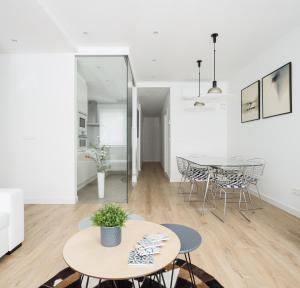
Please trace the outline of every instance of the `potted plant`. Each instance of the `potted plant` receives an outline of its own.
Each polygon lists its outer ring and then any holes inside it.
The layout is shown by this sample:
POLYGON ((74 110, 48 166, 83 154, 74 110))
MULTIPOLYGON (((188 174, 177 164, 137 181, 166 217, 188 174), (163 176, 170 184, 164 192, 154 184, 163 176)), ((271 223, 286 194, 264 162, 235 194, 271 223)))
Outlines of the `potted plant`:
POLYGON ((88 149, 86 153, 86 157, 87 159, 91 159, 95 161, 97 169, 98 190, 98 198, 104 198, 105 178, 105 173, 106 171, 109 167, 106 160, 107 160, 109 152, 109 150, 107 146, 104 145, 99 148, 97 147, 92 147, 88 149))
POLYGON ((91 216, 91 220, 94 226, 100 227, 100 241, 103 246, 108 247, 113 247, 119 245, 121 242, 121 227, 123 227, 127 219, 127 214, 125 210, 120 206, 114 203, 110 203, 105 205, 104 207, 98 210, 91 216))

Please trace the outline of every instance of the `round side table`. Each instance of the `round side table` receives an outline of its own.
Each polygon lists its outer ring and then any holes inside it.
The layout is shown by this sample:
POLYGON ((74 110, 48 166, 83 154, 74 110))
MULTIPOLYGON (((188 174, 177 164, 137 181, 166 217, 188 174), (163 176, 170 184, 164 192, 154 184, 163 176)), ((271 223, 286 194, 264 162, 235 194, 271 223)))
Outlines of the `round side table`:
MULTIPOLYGON (((194 276, 192 269, 192 265, 191 261, 190 252, 194 251, 195 250, 201 245, 202 239, 201 235, 195 230, 189 227, 183 225, 177 224, 160 224, 165 227, 166 227, 172 231, 177 235, 180 240, 180 249, 179 254, 183 254, 185 258, 189 273, 191 279, 192 287, 196 288, 196 284, 194 276)), ((170 287, 172 288, 173 276, 176 258, 173 262, 172 272, 171 279, 171 283, 170 287)))

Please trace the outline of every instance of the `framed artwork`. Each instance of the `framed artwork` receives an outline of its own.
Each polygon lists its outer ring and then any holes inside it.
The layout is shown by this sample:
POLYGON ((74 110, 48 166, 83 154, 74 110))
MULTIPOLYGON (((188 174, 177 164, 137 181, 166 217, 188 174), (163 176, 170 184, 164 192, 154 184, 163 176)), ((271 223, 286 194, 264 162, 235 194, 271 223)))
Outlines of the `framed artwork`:
POLYGON ((260 81, 258 80, 245 88, 241 90, 241 122, 243 123, 260 119, 260 81))
POLYGON ((274 116, 286 114, 292 112, 292 77, 291 62, 290 62, 264 77, 262 79, 262 114, 263 118, 273 117, 274 116))

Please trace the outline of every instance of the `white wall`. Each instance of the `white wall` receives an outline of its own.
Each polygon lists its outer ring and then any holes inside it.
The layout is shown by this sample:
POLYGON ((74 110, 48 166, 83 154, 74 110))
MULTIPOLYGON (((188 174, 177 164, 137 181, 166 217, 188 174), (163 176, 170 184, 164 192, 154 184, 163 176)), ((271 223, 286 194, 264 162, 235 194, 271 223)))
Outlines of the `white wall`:
POLYGON ((161 132, 160 117, 143 117, 142 126, 143 124, 142 131, 142 161, 145 162, 160 162, 161 160, 161 132))
MULTIPOLYGON (((221 109, 219 105, 214 105, 215 110, 204 112, 197 111, 195 112, 188 111, 187 108, 193 107, 193 101, 182 100, 184 96, 198 95, 198 83, 177 83, 171 86, 170 97, 170 139, 171 143, 170 148, 170 182, 180 181, 180 176, 177 169, 176 156, 183 156, 193 154, 203 154, 211 156, 227 156, 227 113, 225 109, 221 109)), ((201 91, 206 92, 212 83, 203 82, 201 85, 201 91)), ((227 83, 219 83, 219 85, 226 93, 227 87, 227 83)))
POLYGON ((282 208, 296 215, 300 216, 300 197, 293 194, 293 188, 300 188, 300 179, 299 175, 300 159, 300 135, 299 131, 300 119, 300 52, 300 28, 297 28, 279 41, 276 45, 272 45, 270 49, 262 52, 260 56, 255 59, 250 59, 251 63, 230 80, 231 86, 234 96, 229 105, 228 116, 228 146, 230 155, 245 155, 249 157, 263 157, 267 162, 264 175, 261 184, 261 191, 265 199, 282 208), (292 61, 293 99, 293 112, 294 113, 241 124, 240 121, 240 90, 255 81, 290 61, 292 61))
POLYGON ((19 187, 24 189, 26 203, 74 203, 76 190, 75 147, 75 127, 74 66, 74 56, 70 54, 38 54, 34 55, 26 54, 1 54, 0 59, 0 129, 1 133, 0 162, 0 187, 19 187))

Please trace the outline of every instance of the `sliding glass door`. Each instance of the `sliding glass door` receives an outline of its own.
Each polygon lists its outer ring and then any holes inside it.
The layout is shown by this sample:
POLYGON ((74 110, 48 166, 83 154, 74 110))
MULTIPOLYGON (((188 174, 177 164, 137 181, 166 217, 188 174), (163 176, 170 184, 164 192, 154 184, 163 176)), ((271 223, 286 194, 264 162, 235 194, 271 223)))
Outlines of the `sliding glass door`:
POLYGON ((129 63, 127 57, 121 56, 78 56, 77 59, 77 112, 78 123, 77 148, 77 180, 78 196, 79 202, 87 203, 94 202, 98 203, 111 202, 117 202, 122 203, 128 201, 128 190, 131 189, 131 161, 132 155, 131 150, 132 88, 134 83, 129 63))

